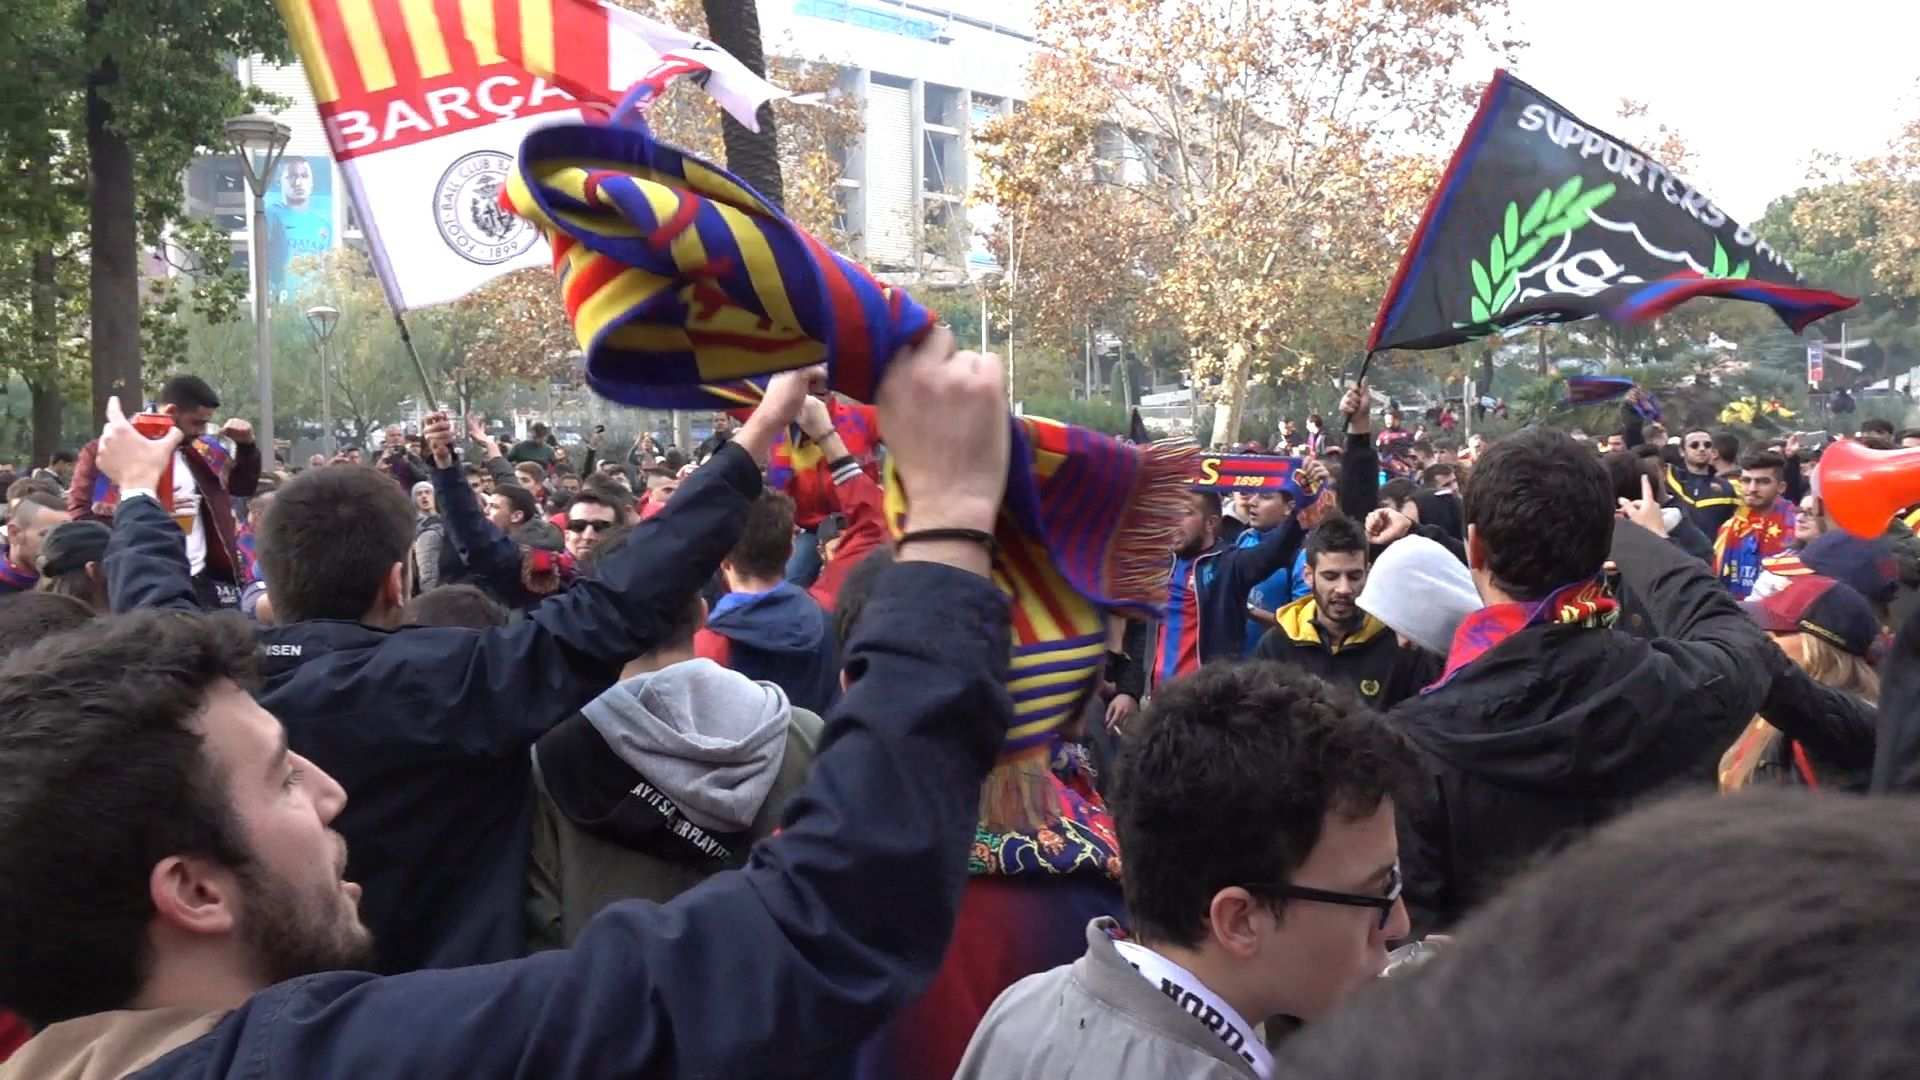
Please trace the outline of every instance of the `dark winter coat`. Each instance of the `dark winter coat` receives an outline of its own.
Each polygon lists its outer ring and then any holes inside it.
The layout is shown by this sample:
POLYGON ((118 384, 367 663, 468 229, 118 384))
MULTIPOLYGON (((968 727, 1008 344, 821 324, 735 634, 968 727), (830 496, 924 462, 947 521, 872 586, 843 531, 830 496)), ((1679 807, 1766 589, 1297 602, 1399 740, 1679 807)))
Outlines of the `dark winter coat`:
POLYGON ((1444 928, 1494 892, 1509 874, 1676 781, 1702 786, 1719 756, 1758 711, 1787 660, 1731 598, 1706 566, 1637 525, 1617 523, 1612 551, 1624 582, 1642 599, 1656 635, 1648 640, 1619 630, 1550 624, 1523 628, 1460 670, 1442 686, 1399 705, 1391 715, 1425 752, 1427 777, 1421 798, 1401 807, 1400 847, 1408 904, 1418 931, 1444 928))

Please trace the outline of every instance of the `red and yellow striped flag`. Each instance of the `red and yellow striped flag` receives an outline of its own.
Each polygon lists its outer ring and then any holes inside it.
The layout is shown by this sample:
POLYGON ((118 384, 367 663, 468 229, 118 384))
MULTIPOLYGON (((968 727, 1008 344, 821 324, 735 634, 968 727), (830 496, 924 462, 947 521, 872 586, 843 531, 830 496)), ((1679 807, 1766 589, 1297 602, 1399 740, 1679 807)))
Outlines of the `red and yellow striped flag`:
POLYGON ((496 196, 522 139, 533 126, 608 112, 633 84, 664 73, 702 73, 706 90, 745 124, 778 91, 708 41, 649 19, 590 0, 277 0, 292 42, 306 70, 327 136, 391 303, 397 311, 454 300, 502 273, 546 263, 547 255, 534 228, 498 207, 496 196))

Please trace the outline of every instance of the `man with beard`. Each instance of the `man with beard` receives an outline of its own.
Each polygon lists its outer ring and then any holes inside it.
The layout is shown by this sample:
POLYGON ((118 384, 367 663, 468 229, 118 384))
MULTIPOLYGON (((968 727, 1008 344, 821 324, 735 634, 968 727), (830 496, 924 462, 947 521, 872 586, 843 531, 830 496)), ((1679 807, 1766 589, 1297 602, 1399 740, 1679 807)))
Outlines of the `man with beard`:
POLYGON ((1681 447, 1685 468, 1668 470, 1667 485, 1694 526, 1709 539, 1716 536, 1724 523, 1733 515, 1738 502, 1731 484, 1720 476, 1715 468, 1715 440, 1712 433, 1704 429, 1693 429, 1684 434, 1681 447))
MULTIPOLYGON (((1254 586, 1293 562, 1303 536, 1296 516, 1273 528, 1253 547, 1234 547, 1221 535, 1221 499, 1213 491, 1197 490, 1187 495, 1173 553, 1167 608, 1154 641, 1148 672, 1150 690, 1214 660, 1239 658, 1244 652, 1248 597, 1254 586)), ((1301 479, 1307 490, 1316 490, 1327 481, 1325 466, 1317 461, 1302 466, 1301 479)))
POLYGON ((1295 665, 1334 684, 1350 687, 1370 706, 1385 710, 1416 693, 1439 673, 1436 658, 1417 648, 1401 647, 1395 634, 1381 621, 1359 609, 1356 602, 1368 575, 1368 540, 1360 526, 1349 518, 1333 517, 1309 533, 1305 547, 1306 567, 1311 593, 1276 612, 1276 626, 1262 638, 1255 656, 1295 665))
POLYGON ((1785 551, 1795 536, 1796 505, 1782 497, 1785 483, 1786 461, 1779 455, 1763 449, 1750 454, 1741 461, 1741 498, 1739 508, 1720 528, 1713 547, 1713 567, 1735 599, 1744 599, 1750 594, 1764 560, 1785 551))

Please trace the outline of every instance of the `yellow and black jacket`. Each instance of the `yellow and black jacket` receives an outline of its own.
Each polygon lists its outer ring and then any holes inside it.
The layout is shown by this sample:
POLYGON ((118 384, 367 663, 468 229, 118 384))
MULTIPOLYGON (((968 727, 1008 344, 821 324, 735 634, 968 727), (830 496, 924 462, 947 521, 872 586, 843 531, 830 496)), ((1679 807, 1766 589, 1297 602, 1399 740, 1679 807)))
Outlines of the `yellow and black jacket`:
POLYGON ((1712 473, 1701 475, 1686 469, 1669 467, 1667 485, 1677 504, 1701 533, 1710 538, 1717 535, 1721 525, 1731 518, 1739 505, 1739 495, 1733 483, 1712 473))
POLYGON ((1338 643, 1330 643, 1315 620, 1316 602, 1311 595, 1289 604, 1276 613, 1276 626, 1262 637, 1254 656, 1294 664, 1332 683, 1352 688, 1369 706, 1383 710, 1413 695, 1439 676, 1442 659, 1415 648, 1400 646, 1395 634, 1376 618, 1367 614, 1359 630, 1338 643))

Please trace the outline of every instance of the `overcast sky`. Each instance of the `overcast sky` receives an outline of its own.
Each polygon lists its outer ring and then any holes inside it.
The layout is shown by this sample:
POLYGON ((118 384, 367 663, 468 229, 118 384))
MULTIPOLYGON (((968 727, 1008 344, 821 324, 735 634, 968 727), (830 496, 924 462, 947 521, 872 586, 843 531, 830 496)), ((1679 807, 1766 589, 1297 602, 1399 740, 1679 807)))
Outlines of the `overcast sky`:
POLYGON ((1904 119, 1919 117, 1920 6, 1904 0, 1829 0, 1795 4, 1726 0, 1617 0, 1603 5, 1547 0, 1512 0, 1519 36, 1529 42, 1512 71, 1594 125, 1631 138, 1615 121, 1618 99, 1628 96, 1649 106, 1647 120, 1677 128, 1695 150, 1698 162, 1691 178, 1736 220, 1753 221, 1771 199, 1800 187, 1815 151, 1833 151, 1850 158, 1870 156, 1884 148, 1904 119))

